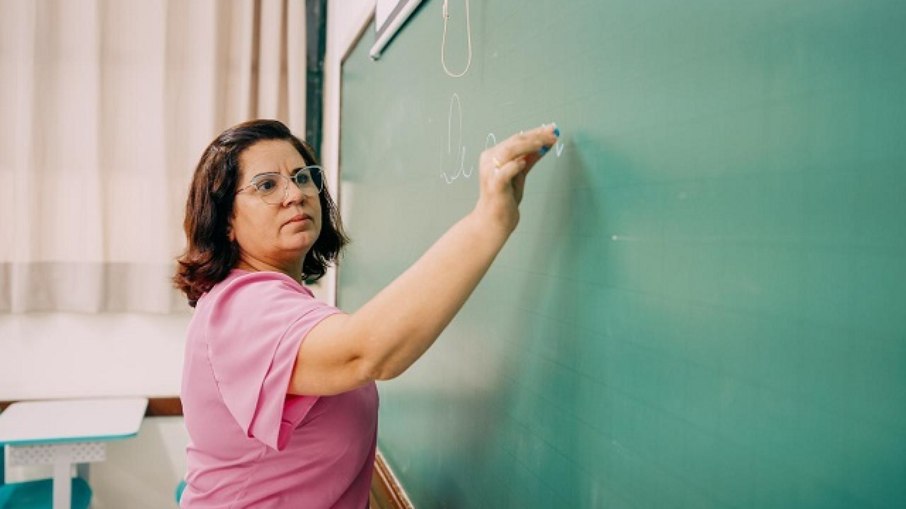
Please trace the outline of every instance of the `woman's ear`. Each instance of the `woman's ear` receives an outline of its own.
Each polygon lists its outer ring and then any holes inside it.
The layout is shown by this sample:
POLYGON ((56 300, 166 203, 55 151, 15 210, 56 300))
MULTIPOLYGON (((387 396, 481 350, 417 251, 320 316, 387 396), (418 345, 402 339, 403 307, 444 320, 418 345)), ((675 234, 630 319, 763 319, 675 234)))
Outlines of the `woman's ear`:
POLYGON ((227 232, 228 238, 230 242, 235 242, 235 235, 231 224, 230 223, 227 227, 227 232))

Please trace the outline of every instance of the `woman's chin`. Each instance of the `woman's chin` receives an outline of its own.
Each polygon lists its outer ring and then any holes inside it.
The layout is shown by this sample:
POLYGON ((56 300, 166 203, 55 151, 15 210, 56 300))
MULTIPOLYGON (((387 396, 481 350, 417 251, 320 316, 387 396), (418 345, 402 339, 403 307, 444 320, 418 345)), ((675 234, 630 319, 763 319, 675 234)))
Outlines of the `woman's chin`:
POLYGON ((316 239, 312 239, 311 236, 305 235, 300 235, 288 240, 283 244, 283 250, 293 252, 301 259, 303 259, 314 244, 316 239))

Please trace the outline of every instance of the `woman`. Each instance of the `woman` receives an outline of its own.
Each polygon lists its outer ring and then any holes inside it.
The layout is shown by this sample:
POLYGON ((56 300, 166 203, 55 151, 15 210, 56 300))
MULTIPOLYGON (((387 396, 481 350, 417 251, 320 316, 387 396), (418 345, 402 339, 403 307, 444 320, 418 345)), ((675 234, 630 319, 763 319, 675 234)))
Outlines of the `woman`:
POLYGON ((259 120, 240 124, 225 131, 207 147, 195 171, 184 222, 188 245, 174 280, 196 309, 188 331, 182 391, 183 408, 190 441, 187 450, 187 484, 181 503, 186 508, 361 508, 367 505, 375 449, 378 399, 375 381, 396 378, 426 351, 470 295, 517 224, 526 173, 556 141, 559 132, 553 124, 518 134, 483 152, 480 159, 480 196, 474 209, 444 234, 416 263, 359 310, 350 315, 317 300, 301 282, 320 278, 346 242, 335 206, 325 186, 311 149, 277 121, 259 120))

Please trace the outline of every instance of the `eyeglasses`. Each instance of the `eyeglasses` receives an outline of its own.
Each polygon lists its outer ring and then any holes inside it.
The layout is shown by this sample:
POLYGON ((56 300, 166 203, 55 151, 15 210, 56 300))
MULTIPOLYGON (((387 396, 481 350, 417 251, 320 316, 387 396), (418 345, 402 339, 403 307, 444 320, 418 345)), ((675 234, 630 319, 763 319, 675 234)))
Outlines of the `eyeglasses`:
POLYGON ((279 173, 267 173, 256 175, 249 184, 239 189, 236 194, 240 193, 249 187, 253 187, 262 200, 269 204, 279 204, 286 200, 290 180, 305 194, 311 197, 316 196, 323 190, 323 169, 319 166, 313 165, 300 168, 289 177, 279 173))

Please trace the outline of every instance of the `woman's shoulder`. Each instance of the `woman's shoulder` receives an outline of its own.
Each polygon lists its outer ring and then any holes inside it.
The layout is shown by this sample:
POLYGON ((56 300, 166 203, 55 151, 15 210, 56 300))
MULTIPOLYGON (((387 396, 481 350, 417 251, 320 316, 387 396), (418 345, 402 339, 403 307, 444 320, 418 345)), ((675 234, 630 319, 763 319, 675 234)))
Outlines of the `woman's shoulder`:
POLYGON ((263 304, 272 297, 284 295, 293 295, 303 298, 314 298, 312 292, 301 284, 285 274, 278 272, 260 271, 254 272, 237 269, 233 269, 224 280, 218 283, 200 299, 198 305, 218 303, 222 304, 226 301, 237 300, 257 302, 263 304))

